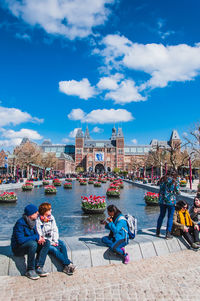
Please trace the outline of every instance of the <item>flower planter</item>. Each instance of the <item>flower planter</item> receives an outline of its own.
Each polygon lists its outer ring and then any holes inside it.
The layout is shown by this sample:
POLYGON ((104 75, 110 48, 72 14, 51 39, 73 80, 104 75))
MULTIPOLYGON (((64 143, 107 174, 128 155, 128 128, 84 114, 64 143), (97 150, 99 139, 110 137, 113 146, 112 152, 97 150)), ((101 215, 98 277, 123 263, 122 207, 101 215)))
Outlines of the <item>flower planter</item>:
POLYGON ((72 178, 66 178, 65 181, 68 182, 72 182, 72 178))
POLYGON ((106 193, 107 196, 110 197, 120 197, 120 190, 116 189, 109 188, 106 193))
POLYGON ((87 182, 85 181, 80 181, 80 185, 87 185, 87 182))
POLYGON ((24 184, 23 186, 22 184, 22 190, 25 191, 31 191, 33 189, 33 185, 28 184, 24 184))
POLYGON ((57 190, 55 186, 49 185, 50 186, 46 186, 45 189, 45 194, 56 194, 57 190))
POLYGON ((105 212, 106 208, 103 208, 89 209, 82 206, 82 211, 83 209, 84 213, 91 214, 103 214, 105 212))
POLYGON ((49 181, 43 181, 43 186, 49 185, 49 181))
POLYGON ((56 186, 61 186, 61 181, 58 179, 54 179, 53 181, 53 185, 56 186))
POLYGON ((88 183, 89 184, 94 184, 94 181, 93 180, 89 180, 88 183))
POLYGON ((17 201, 17 197, 15 193, 13 192, 5 192, 1 194, 0 195, 0 203, 15 203, 17 201))
POLYGON ((72 189, 72 183, 71 183, 67 182, 69 183, 64 183, 64 186, 62 186, 66 189, 72 189))
POLYGON ((159 201, 159 194, 157 193, 148 192, 146 193, 145 194, 144 199, 146 204, 149 206, 158 206, 159 204, 158 199, 159 201))
POLYGON ((94 185, 94 187, 101 187, 101 183, 99 182, 95 182, 94 185))

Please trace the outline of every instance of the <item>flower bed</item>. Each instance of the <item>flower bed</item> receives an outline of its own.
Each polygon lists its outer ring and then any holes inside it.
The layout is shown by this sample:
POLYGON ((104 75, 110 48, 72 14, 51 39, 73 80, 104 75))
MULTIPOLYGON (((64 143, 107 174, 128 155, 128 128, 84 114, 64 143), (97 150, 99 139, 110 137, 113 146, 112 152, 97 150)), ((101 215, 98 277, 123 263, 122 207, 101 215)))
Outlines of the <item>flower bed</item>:
POLYGON ((107 183, 107 179, 106 178, 102 178, 101 181, 103 183, 107 183))
POLYGON ((17 201, 17 197, 15 193, 13 192, 5 192, 1 194, 0 195, 0 202, 10 202, 8 203, 12 202, 16 202, 17 201))
POLYGON ((72 187, 72 183, 68 182, 64 183, 63 187, 66 189, 71 189, 72 187))
POLYGON ((25 184, 34 186, 33 181, 28 181, 28 179, 25 183, 25 184))
POLYGON ((22 190, 24 191, 28 191, 29 189, 29 191, 33 189, 33 185, 29 183, 26 182, 23 186, 22 184, 22 190))
POLYGON ((82 210, 86 213, 96 214, 103 213, 106 209, 106 205, 105 196, 101 196, 91 195, 88 197, 85 196, 80 198, 82 198, 82 210))
POLYGON ((68 182, 72 182, 72 178, 66 178, 65 181, 68 182))
POLYGON ((49 181, 45 180, 43 180, 43 184, 44 186, 49 185, 49 181))
POLYGON ((121 188, 123 188, 124 187, 123 182, 122 180, 116 180, 118 181, 113 181, 113 184, 115 184, 119 186, 121 188))
POLYGON ((185 180, 181 180, 180 183, 181 188, 182 187, 186 187, 187 183, 187 181, 185 180))
POLYGON ((101 187, 101 182, 94 182, 94 187, 101 187))
POLYGON ((159 197, 159 194, 158 193, 148 192, 146 193, 145 194, 144 199, 147 205, 154 206, 155 206, 159 205, 158 201, 159 197))
POLYGON ((61 186, 61 181, 58 179, 54 179, 53 182, 54 186, 61 186))
POLYGON ((45 186, 44 190, 45 188, 45 194, 55 194, 57 191, 56 187, 52 185, 47 185, 49 186, 45 186))
POLYGON ((88 181, 88 184, 94 184, 94 181, 91 177, 88 181))
POLYGON ((116 188, 112 187, 114 188, 108 188, 106 194, 108 195, 106 196, 113 197, 120 197, 120 190, 116 188))
POLYGON ((81 180, 79 181, 80 185, 87 185, 87 181, 85 180, 81 180))

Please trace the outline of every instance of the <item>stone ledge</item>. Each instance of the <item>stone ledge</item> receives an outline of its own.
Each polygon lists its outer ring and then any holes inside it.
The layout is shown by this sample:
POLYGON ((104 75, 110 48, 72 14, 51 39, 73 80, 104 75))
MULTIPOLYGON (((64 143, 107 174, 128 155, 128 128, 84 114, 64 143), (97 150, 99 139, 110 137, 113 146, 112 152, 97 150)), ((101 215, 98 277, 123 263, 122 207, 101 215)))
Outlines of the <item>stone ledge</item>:
MULTIPOLYGON (((66 242, 69 257, 78 268, 82 268, 107 265, 112 264, 120 264, 121 260, 118 256, 109 251, 107 247, 101 243, 102 234, 97 233, 90 236, 72 237, 68 237, 60 238, 66 242)), ((147 229, 144 229, 140 231, 134 240, 130 240, 129 244, 126 249, 130 256, 130 261, 136 261, 147 258, 158 256, 162 256, 167 254, 181 251, 190 248, 184 240, 184 239, 175 237, 171 240, 166 240, 164 237, 164 230, 161 230, 161 237, 155 237, 155 228, 151 228, 147 229)), ((10 241, 0 241, 0 276, 13 276, 24 275, 26 268, 26 257, 17 257, 13 255, 10 246, 10 241)), ((49 272, 61 271, 62 269, 61 265, 56 260, 50 256, 48 256, 45 265, 45 269, 49 272)))

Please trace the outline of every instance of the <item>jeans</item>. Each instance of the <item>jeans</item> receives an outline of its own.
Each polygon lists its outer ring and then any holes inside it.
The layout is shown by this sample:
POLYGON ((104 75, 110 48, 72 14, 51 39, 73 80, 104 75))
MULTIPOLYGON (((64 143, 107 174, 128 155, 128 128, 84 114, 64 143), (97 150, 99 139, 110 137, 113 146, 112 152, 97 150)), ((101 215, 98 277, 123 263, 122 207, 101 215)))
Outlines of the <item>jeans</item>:
POLYGON ((188 230, 188 232, 181 231, 182 235, 189 244, 191 245, 195 242, 199 242, 199 231, 193 227, 190 226, 188 230))
POLYGON ((175 209, 175 206, 173 205, 160 204, 160 213, 157 223, 157 231, 160 231, 160 229, 162 225, 164 218, 166 214, 166 211, 168 211, 167 227, 166 230, 167 232, 171 232, 173 223, 173 217, 175 209))
POLYGON ((43 267, 49 250, 50 244, 50 243, 47 239, 43 245, 39 245, 36 241, 30 240, 29 240, 14 250, 13 251, 14 255, 19 256, 23 256, 26 254, 28 255, 27 262, 27 270, 35 270, 35 267, 43 267), (37 256, 35 259, 35 255, 37 252, 37 256))
POLYGON ((127 244, 126 239, 122 239, 117 241, 115 239, 108 236, 104 236, 102 239, 102 242, 107 245, 110 249, 111 250, 116 253, 121 257, 124 259, 126 254, 124 252, 121 248, 126 246, 128 243, 127 244))
POLYGON ((49 254, 51 254, 57 258, 64 266, 67 265, 69 265, 71 262, 68 257, 67 253, 67 249, 65 244, 62 240, 58 240, 58 246, 56 246, 50 245, 49 250, 49 254))

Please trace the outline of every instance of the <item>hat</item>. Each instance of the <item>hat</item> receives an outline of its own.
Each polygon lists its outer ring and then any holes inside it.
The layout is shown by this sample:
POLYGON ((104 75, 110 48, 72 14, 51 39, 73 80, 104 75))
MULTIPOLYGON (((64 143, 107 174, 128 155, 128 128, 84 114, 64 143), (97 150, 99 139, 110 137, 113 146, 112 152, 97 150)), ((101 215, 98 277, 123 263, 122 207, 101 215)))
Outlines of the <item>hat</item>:
POLYGON ((38 211, 38 209, 35 205, 31 204, 30 204, 26 206, 24 210, 24 213, 26 216, 30 216, 38 211))

